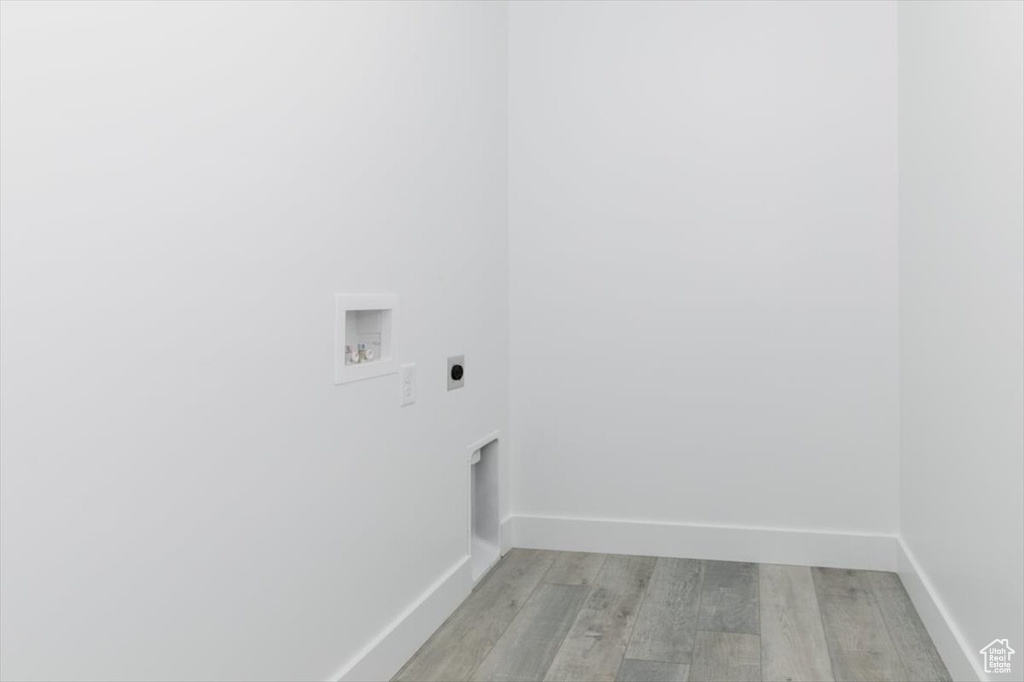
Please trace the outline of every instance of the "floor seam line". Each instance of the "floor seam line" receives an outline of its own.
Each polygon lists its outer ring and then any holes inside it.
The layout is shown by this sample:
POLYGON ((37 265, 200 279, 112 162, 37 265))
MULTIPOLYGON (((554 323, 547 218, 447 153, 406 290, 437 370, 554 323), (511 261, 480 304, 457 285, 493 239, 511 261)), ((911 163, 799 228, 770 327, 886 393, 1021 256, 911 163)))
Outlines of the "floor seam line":
POLYGON ((761 570, 761 563, 755 563, 757 587, 758 603, 757 611, 758 621, 759 653, 759 676, 762 681, 765 677, 763 663, 764 643, 762 617, 761 613, 762 605, 761 582, 760 578, 761 570))
MULTIPOLYGON (((487 650, 485 654, 481 657, 480 661, 474 668, 467 678, 467 680, 471 680, 475 675, 482 664, 500 641, 511 625, 522 610, 527 602, 531 599, 540 585, 544 584, 543 577, 547 572, 546 570, 541 578, 522 602, 519 607, 498 636, 495 638, 494 642, 487 650)), ((552 558, 552 567, 554 562, 552 558)), ((550 570, 551 566, 547 569, 550 570)))
MULTIPOLYGON (((696 613, 694 635, 691 646, 690 659, 690 665, 693 666, 695 659, 697 635, 701 630, 700 628, 706 566, 708 561, 699 559, 698 584, 698 605, 696 613)), ((688 679, 692 674, 692 667, 688 674, 688 679)))
MULTIPOLYGON (((587 588, 587 595, 585 599, 581 601, 580 605, 569 626, 566 630, 558 644, 558 646, 548 665, 543 671, 539 679, 543 681, 553 665, 571 630, 594 590, 591 585, 581 585, 578 587, 583 587, 587 588)), ((573 585, 568 587, 577 587, 573 585)))
POLYGON ((887 618, 884 612, 879 605, 879 598, 871 581, 862 579, 861 582, 866 585, 872 596, 876 610, 877 610, 882 621, 892 650, 896 654, 895 658, 903 672, 903 678, 910 679, 906 668, 900 655, 887 618))
MULTIPOLYGON (((647 597, 648 591, 653 581, 653 575, 659 558, 655 557, 655 562, 652 568, 651 573, 643 590, 637 608, 635 616, 628 635, 626 639, 626 643, 615 676, 617 680, 618 674, 626 658, 630 645, 632 642, 632 637, 639 619, 640 614, 647 597)), ((635 660, 643 660, 641 659, 632 659, 635 660)))
POLYGON ((593 583, 584 586, 590 588, 586 598, 582 603, 566 633, 559 645, 551 662, 548 667, 544 672, 544 677, 546 677, 565 644, 568 637, 583 611, 586 605, 596 588, 595 585, 599 580, 609 558, 609 554, 601 553, 602 558, 601 563, 593 583))
POLYGON ((815 571, 815 567, 810 567, 812 582, 812 586, 814 590, 817 609, 822 629, 823 634, 825 638, 826 649, 828 653, 830 668, 833 680, 837 679, 833 657, 832 647, 827 634, 827 628, 821 606, 822 602, 818 587, 820 581, 817 577, 815 571))

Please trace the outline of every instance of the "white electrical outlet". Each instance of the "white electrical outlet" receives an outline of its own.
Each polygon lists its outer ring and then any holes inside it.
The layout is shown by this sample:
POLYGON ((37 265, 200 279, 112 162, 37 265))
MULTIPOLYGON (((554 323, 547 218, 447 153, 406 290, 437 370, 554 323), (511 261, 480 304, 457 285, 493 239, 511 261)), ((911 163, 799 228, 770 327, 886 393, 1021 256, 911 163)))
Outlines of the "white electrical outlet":
POLYGON ((416 375, 414 362, 401 365, 399 374, 400 378, 400 405, 404 407, 415 403, 416 397, 416 375))

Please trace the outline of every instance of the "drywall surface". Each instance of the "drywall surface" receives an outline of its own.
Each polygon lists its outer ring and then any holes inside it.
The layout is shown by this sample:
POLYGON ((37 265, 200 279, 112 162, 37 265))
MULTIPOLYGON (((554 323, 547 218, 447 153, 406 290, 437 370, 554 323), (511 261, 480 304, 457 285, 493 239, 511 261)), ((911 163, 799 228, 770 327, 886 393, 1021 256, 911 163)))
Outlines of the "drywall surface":
POLYGON ((510 95, 511 418, 514 435, 514 510, 518 514, 893 534, 897 526, 898 454, 896 119, 896 8, 891 3, 680 3, 515 3, 510 6, 510 95))
MULTIPOLYGON (((902 441, 901 536, 962 637, 970 661, 980 664, 980 649, 996 638, 1008 638, 1011 648, 1024 652, 1024 548, 1024 507, 1020 487, 1024 476, 1024 124, 1024 5, 1012 2, 901 3, 899 14, 899 84, 901 389, 902 441)), ((1019 680, 1024 666, 1018 652, 1012 677, 1019 680)))
POLYGON ((2 356, 2 547, 0 569, 2 677, 6 679, 330 679, 414 600, 464 558, 468 541, 468 444, 507 425, 506 16, 503 5, 486 3, 2 3, 2 356), (398 375, 333 386, 334 293, 387 292, 400 295, 400 361, 418 363, 418 402, 400 409, 398 375), (445 392, 445 358, 466 354, 466 388, 445 392))

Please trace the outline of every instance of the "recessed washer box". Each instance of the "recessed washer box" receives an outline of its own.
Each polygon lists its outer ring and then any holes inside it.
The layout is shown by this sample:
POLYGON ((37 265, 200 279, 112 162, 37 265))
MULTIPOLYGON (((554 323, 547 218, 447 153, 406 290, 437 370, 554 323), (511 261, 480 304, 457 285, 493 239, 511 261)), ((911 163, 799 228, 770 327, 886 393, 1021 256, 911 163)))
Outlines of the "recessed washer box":
POLYGON ((335 357, 334 384, 342 384, 385 375, 397 372, 398 364, 397 360, 398 296, 391 294, 336 294, 335 357))

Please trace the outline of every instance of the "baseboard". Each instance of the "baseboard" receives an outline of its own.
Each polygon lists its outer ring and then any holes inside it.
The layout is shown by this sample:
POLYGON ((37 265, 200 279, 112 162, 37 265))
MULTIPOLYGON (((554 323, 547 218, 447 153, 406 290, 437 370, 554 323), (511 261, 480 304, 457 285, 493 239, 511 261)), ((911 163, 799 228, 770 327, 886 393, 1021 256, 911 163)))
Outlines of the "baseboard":
POLYGON ((981 659, 966 642, 939 596, 914 556, 901 539, 898 544, 898 573, 922 621, 929 633, 952 678, 958 681, 973 681, 986 679, 981 663, 981 659))
POLYGON ((513 516, 510 520, 512 546, 527 548, 689 558, 895 571, 897 567, 897 537, 888 535, 767 528, 703 525, 609 519, 576 518, 543 516, 513 516))
POLYGON ((337 673, 333 678, 341 682, 358 682, 390 680, 404 664, 463 601, 470 593, 473 586, 469 556, 460 560, 433 584, 402 613, 380 634, 337 673))

